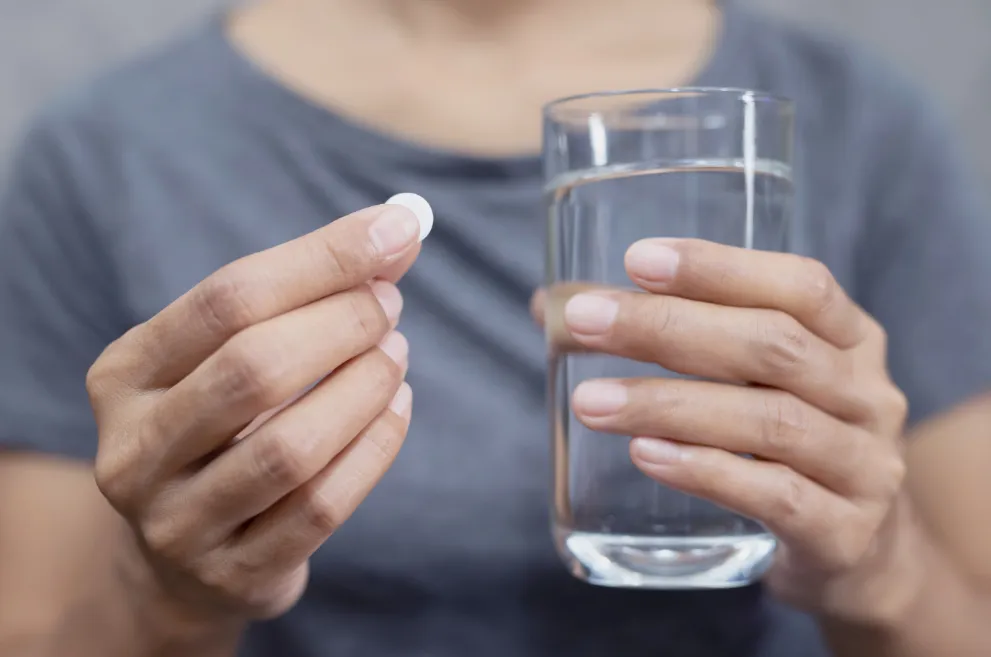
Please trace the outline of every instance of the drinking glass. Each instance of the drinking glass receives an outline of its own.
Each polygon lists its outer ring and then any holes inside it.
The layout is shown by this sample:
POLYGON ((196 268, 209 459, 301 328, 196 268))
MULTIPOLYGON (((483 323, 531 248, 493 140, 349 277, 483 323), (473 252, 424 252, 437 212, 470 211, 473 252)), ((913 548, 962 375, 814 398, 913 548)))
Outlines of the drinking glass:
POLYGON ((609 586, 678 589, 735 587, 752 583, 764 573, 772 561, 776 539, 758 522, 653 482, 631 464, 628 436, 607 435, 587 428, 572 414, 571 397, 577 385, 592 378, 686 377, 655 365, 571 349, 562 338, 564 302, 577 290, 592 287, 635 289, 624 269, 624 254, 635 241, 649 237, 697 238, 739 247, 777 251, 787 250, 792 206, 793 105, 788 100, 749 90, 693 89, 600 93, 562 99, 546 106, 544 116, 545 201, 548 214, 547 286, 546 321, 550 358, 549 387, 553 457, 552 531, 559 552, 573 574, 589 582, 609 586))

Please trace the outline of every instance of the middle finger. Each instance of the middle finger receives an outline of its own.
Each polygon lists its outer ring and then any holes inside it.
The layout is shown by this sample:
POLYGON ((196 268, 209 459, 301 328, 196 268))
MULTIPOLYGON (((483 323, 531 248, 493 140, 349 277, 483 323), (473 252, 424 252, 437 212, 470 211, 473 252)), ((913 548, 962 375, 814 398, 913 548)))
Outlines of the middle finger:
POLYGON ((569 299, 564 308, 564 321, 571 338, 584 348, 645 362, 654 362, 671 371, 712 379, 760 384, 786 390, 813 405, 845 419, 858 420, 869 415, 865 391, 859 388, 851 355, 834 347, 805 329, 797 320, 780 311, 730 307, 673 297, 632 292, 582 292, 569 299))

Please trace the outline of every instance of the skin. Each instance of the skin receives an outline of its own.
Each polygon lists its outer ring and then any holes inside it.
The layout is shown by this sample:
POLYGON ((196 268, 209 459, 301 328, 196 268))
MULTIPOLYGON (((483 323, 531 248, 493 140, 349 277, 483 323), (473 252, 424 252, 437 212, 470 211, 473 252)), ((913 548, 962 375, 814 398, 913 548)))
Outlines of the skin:
MULTIPOLYGON (((294 603, 306 581, 307 558, 350 514, 390 465, 411 417, 403 341, 392 330, 401 303, 393 286, 418 253, 411 237, 388 256, 376 255, 370 229, 385 209, 373 207, 283 246, 234 262, 110 346, 93 367, 88 382, 101 435, 96 468, 32 454, 0 455, 0 653, 17 657, 231 656, 247 621, 279 615, 294 603), (326 407, 353 409, 328 425, 326 407)), ((622 395, 580 388, 574 401, 585 423, 634 435, 630 456, 646 475, 759 518, 782 536, 783 550, 768 582, 777 595, 818 615, 837 657, 985 656, 990 653, 991 533, 977 519, 989 494, 991 400, 977 399, 903 435, 904 399, 886 376, 883 332, 835 284, 822 265, 790 256, 740 252, 697 242, 651 243, 675 250, 678 264, 660 276, 643 268, 632 250, 627 265, 644 294, 551 292, 550 323, 557 346, 624 354, 707 376, 714 382, 618 381, 626 402, 606 409, 622 395), (748 462, 730 452, 752 452, 762 459, 748 462), (616 302, 612 323, 601 309, 616 302)), ((719 28, 719 12, 701 0, 445 0, 268 0, 234 16, 230 36, 239 49, 298 93, 396 137, 477 154, 533 153, 539 145, 539 106, 551 98, 601 88, 678 86, 703 65, 719 28)))
POLYGON ((692 78, 707 62, 721 28, 721 16, 712 3, 702 0, 381 0, 269 0, 237 15, 231 26, 232 39, 252 60, 299 94, 400 139, 485 157, 539 152, 541 141, 541 107, 552 99, 592 90, 676 86, 692 78), (361 68, 354 66, 355 52, 361 52, 361 68))

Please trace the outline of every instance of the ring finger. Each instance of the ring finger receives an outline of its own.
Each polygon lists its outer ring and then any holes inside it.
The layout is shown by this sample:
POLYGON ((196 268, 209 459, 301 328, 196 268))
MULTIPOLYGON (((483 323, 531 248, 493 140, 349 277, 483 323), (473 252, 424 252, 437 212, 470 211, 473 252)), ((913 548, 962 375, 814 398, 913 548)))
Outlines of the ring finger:
POLYGON ((781 464, 742 458, 723 450, 693 445, 682 445, 652 438, 637 438, 631 442, 631 454, 634 464, 652 479, 678 490, 710 501, 720 506, 761 522, 791 549, 814 558, 815 562, 827 568, 840 564, 846 551, 843 546, 844 535, 853 527, 858 516, 855 505, 781 464))
POLYGON ((863 469, 855 464, 871 463, 883 447, 864 430, 845 424, 788 393, 779 390, 688 380, 649 378, 641 379, 587 381, 577 387, 573 396, 573 410, 581 421, 592 429, 621 435, 658 437, 716 448, 739 454, 750 454, 785 464, 831 489, 844 494, 866 494, 871 492, 870 482, 856 474, 863 469))
POLYGON ((389 469, 405 439, 411 415, 412 392, 408 384, 403 384, 389 408, 383 411, 360 436, 351 442, 307 484, 297 489, 253 520, 231 546, 237 560, 244 562, 251 570, 294 567, 307 558, 348 519, 389 469))

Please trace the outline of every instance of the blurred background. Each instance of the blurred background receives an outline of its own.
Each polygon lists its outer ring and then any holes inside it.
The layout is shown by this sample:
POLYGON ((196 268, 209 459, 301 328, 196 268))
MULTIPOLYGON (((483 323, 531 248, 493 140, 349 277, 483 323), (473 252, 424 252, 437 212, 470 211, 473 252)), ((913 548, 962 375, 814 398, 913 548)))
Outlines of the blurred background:
MULTIPOLYGON (((924 85, 950 114, 960 136, 987 183, 991 186, 991 122, 986 119, 991 104, 991 0, 743 0, 793 20, 847 34, 877 49, 924 85)), ((59 88, 136 51, 167 38, 184 25, 231 2, 222 0, 0 0, 0 175, 15 136, 33 110, 59 88)))

